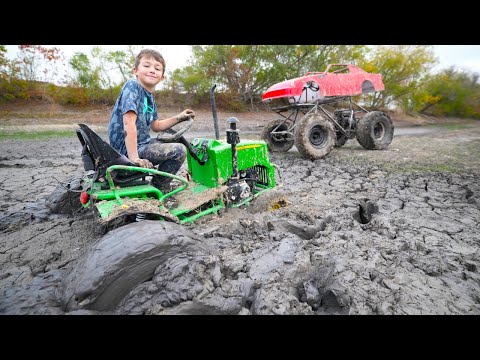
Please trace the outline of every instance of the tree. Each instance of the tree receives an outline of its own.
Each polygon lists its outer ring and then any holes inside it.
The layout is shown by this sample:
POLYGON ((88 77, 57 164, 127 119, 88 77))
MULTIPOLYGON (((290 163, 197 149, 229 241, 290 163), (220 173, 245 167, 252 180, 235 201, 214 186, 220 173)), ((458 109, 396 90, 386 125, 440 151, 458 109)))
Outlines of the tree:
POLYGON ((5 46, 4 45, 0 45, 0 78, 4 80, 5 80, 9 77, 10 71, 10 66, 11 62, 6 56, 7 51, 5 46))
POLYGON ((171 89, 175 88, 181 91, 203 93, 207 92, 213 83, 219 84, 219 89, 224 91, 253 107, 263 91, 272 85, 287 78, 298 77, 309 71, 321 71, 329 62, 354 62, 362 59, 368 50, 365 46, 329 45, 212 45, 208 46, 192 46, 192 58, 188 66, 173 73, 172 78, 167 85, 171 89))
POLYGON ((368 72, 381 73, 385 88, 384 92, 377 92, 369 96, 370 108, 385 108, 389 106, 397 105, 405 110, 409 109, 410 98, 415 91, 420 87, 425 76, 436 62, 433 52, 432 46, 414 45, 396 45, 394 46, 379 46, 374 48, 370 58, 361 63, 361 67, 368 72))
POLYGON ((47 48, 40 45, 19 45, 19 53, 17 62, 19 70, 20 77, 28 81, 42 81, 46 82, 51 81, 58 75, 58 63, 64 60, 64 56, 58 48, 47 48))
POLYGON ((80 52, 76 52, 70 60, 69 63, 74 71, 75 75, 74 82, 76 82, 79 86, 87 88, 100 88, 100 78, 99 74, 100 70, 99 68, 93 68, 87 55, 80 52))
POLYGON ((89 55, 80 52, 75 54, 69 61, 70 65, 74 71, 75 75, 73 81, 81 86, 89 88, 101 88, 105 89, 114 87, 128 80, 132 74, 132 70, 135 59, 133 52, 135 48, 131 45, 127 51, 112 51, 108 52, 97 46, 92 49, 89 55))
POLYGON ((112 51, 106 54, 106 61, 113 64, 112 70, 113 69, 119 72, 121 76, 122 82, 126 82, 132 75, 132 70, 135 58, 132 54, 129 54, 123 51, 112 51))
POLYGON ((480 118, 480 93, 479 74, 450 67, 436 74, 429 77, 419 93, 419 99, 415 99, 414 105, 414 109, 420 113, 443 116, 453 116, 465 118, 471 117, 480 118))

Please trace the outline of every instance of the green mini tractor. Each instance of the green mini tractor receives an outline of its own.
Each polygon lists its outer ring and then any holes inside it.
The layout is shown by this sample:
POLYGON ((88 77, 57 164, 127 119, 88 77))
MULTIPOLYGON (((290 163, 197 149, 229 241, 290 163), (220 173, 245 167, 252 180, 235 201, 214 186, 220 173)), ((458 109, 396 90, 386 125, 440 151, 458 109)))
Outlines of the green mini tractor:
POLYGON ((192 126, 192 119, 178 124, 166 131, 158 134, 157 140, 167 142, 180 142, 186 146, 188 171, 185 177, 175 175, 157 170, 138 167, 131 163, 128 158, 120 154, 85 124, 79 124, 77 135, 83 147, 82 156, 85 172, 80 200, 84 208, 92 208, 98 213, 100 224, 121 224, 148 219, 166 220, 182 224, 191 223, 203 216, 226 209, 247 205, 254 199, 275 186, 275 167, 269 160, 267 145, 264 141, 240 140, 237 119, 232 117, 227 120, 229 127, 226 131, 226 140, 219 139, 214 93, 215 85, 211 90, 211 100, 216 139, 194 138, 190 144, 183 135, 192 126), (172 178, 175 185, 170 191, 165 193, 151 184, 151 175, 159 175, 172 178))

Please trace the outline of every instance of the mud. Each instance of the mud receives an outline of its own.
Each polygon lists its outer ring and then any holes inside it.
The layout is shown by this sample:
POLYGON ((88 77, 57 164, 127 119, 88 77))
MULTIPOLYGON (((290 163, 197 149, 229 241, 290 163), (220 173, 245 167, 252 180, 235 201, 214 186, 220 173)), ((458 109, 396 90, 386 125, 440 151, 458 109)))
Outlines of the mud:
MULTIPOLYGON (((476 122, 454 130, 447 127, 421 127, 422 131, 404 129, 397 134, 388 149, 381 151, 366 151, 353 139, 341 148, 335 148, 325 159, 313 161, 302 159, 295 147, 286 153, 271 153, 271 161, 277 165, 281 176, 280 187, 259 198, 250 206, 203 217, 192 225, 168 224, 168 237, 155 235, 163 225, 150 221, 134 223, 103 235, 94 231, 94 214, 73 206, 71 214, 55 214, 48 209, 46 200, 61 183, 67 184, 72 175, 81 172, 80 146, 76 137, 41 140, 0 140, 0 314, 7 314, 403 314, 480 314, 480 123, 476 122), (112 246, 111 254, 121 254, 128 246, 113 248, 120 243, 132 244, 129 239, 140 241, 143 236, 151 236, 150 246, 168 255, 148 268, 151 273, 132 282, 111 302, 80 301, 72 305, 72 294, 83 294, 83 299, 101 299, 101 281, 90 280, 95 286, 79 281, 83 270, 91 279, 104 273, 114 274, 111 257, 98 263, 92 262, 96 246, 112 246)), ((256 122, 248 122, 240 136, 254 138, 260 133, 256 122)))

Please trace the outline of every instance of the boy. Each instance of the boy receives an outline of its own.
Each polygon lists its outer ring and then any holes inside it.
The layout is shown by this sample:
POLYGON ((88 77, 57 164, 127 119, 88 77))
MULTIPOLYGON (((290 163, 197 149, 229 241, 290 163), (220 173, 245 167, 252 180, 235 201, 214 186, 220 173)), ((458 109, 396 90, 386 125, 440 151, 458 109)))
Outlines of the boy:
MULTIPOLYGON (((174 174, 180 169, 186 157, 186 150, 183 144, 175 143, 161 143, 156 138, 152 139, 149 134, 150 130, 156 132, 163 131, 170 128, 179 122, 194 118, 195 114, 193 110, 187 109, 176 116, 159 121, 153 93, 157 84, 164 79, 165 65, 165 60, 159 52, 149 49, 144 49, 137 55, 133 71, 136 78, 128 81, 123 86, 112 111, 109 126, 109 138, 111 146, 124 155, 128 157, 130 161, 140 167, 150 168, 157 166, 158 170, 174 174)), ((160 176, 153 176, 152 184, 162 190, 168 190, 171 178, 160 176)))

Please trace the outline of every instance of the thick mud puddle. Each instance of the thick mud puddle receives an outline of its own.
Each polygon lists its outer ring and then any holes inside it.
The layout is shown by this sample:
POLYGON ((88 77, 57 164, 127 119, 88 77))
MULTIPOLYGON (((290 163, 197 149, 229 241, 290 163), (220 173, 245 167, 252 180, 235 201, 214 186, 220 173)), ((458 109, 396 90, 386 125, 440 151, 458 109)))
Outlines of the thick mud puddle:
MULTIPOLYGON (((58 184, 81 172, 78 139, 68 138, 39 141, 2 141, 0 165, 0 209, 0 314, 413 314, 480 314, 480 187, 479 166, 467 155, 461 155, 467 163, 457 171, 443 171, 434 161, 445 149, 446 139, 422 137, 423 144, 434 144, 420 153, 416 140, 405 134, 385 151, 363 151, 355 143, 333 151, 326 159, 314 161, 302 159, 294 149, 286 153, 271 153, 271 161, 280 168, 279 187, 256 200, 251 206, 201 218, 193 226, 153 221, 138 222, 111 231, 104 236, 94 231, 92 213, 80 211, 65 215, 51 213, 46 206, 46 200, 58 184), (409 171, 403 163, 406 157, 426 171, 409 171)), ((478 131, 451 137, 460 152, 467 146, 480 149, 478 131)), ((449 156, 454 156, 454 151, 446 149, 449 156)))

